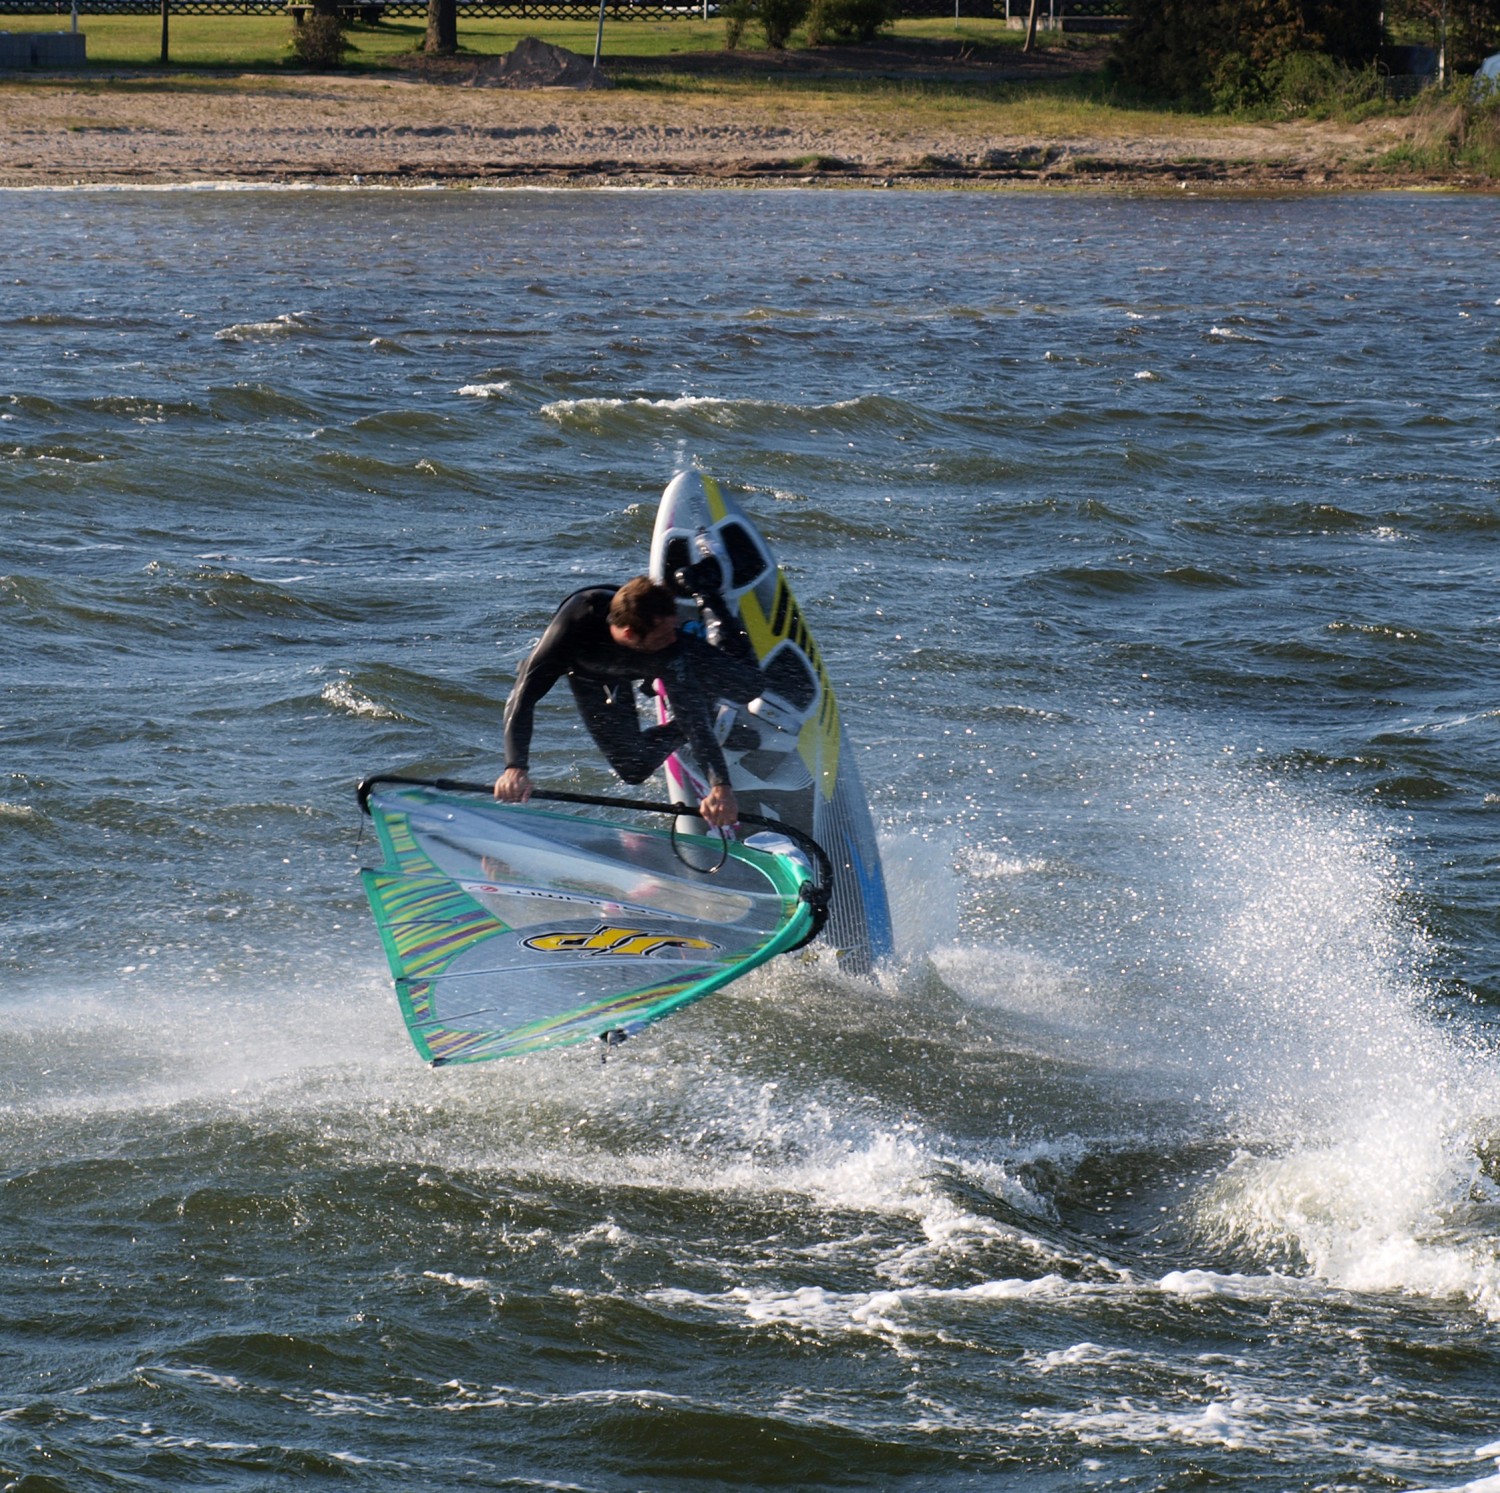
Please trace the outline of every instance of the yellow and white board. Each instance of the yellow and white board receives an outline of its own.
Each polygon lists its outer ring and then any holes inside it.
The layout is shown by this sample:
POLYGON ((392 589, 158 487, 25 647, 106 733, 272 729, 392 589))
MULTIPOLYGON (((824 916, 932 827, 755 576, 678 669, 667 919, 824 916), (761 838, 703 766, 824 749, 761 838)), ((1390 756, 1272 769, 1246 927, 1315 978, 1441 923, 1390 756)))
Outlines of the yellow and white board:
MULTIPOLYGON (((793 591, 766 542, 743 508, 711 477, 691 469, 675 476, 660 501, 651 547, 651 575, 660 581, 699 558, 695 537, 706 530, 729 566, 725 597, 740 617, 769 684, 763 695, 742 708, 724 704, 717 725, 741 809, 783 820, 813 836, 831 857, 834 870, 826 937, 837 946, 843 967, 863 973, 892 952, 891 920, 874 826, 834 690, 817 645, 793 591)), ((668 779, 674 801, 694 805, 707 789, 705 773, 687 752, 668 759, 668 779)))

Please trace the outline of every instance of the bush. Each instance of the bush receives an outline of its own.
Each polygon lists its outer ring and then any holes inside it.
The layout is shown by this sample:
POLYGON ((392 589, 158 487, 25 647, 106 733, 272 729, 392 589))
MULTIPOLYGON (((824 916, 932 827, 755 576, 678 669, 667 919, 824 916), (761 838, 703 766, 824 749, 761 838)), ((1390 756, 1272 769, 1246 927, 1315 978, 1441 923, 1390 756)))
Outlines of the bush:
MULTIPOLYGON (((1242 108, 1266 101, 1275 93, 1275 73, 1295 57, 1317 54, 1347 68, 1361 69, 1374 61, 1381 38, 1379 0, 1131 0, 1130 17, 1114 48, 1121 81, 1152 96, 1225 108, 1242 108)), ((1309 64, 1294 64, 1306 74, 1309 64)))
POLYGON ((812 45, 817 46, 829 41, 848 41, 869 42, 893 20, 894 7, 890 0, 811 0, 807 26, 807 40, 812 45))
POLYGON ((1247 112, 1279 118, 1346 115, 1382 98, 1382 82, 1374 65, 1353 70, 1321 52, 1297 51, 1257 68, 1243 54, 1235 53, 1222 60, 1214 76, 1210 97, 1214 109, 1231 112, 1247 112))
POLYGON ((1280 117, 1346 114, 1382 98, 1382 84, 1375 65, 1352 70, 1324 54, 1302 52, 1290 55, 1269 67, 1265 75, 1267 101, 1280 117))
POLYGON ((760 0, 757 8, 758 18, 764 33, 767 46, 775 50, 784 49, 793 32, 805 19, 809 6, 809 0, 760 0))
POLYGON ((1427 93, 1413 112, 1412 156, 1424 164, 1474 170, 1492 177, 1500 175, 1500 93, 1466 80, 1448 91, 1427 93))
POLYGON ((727 51, 737 50, 743 39, 745 28, 754 15, 753 0, 732 0, 723 10, 725 25, 725 42, 727 51))
POLYGON ((295 58, 307 67, 320 70, 334 69, 340 66, 346 53, 354 49, 346 37, 339 16, 314 11, 299 25, 294 26, 291 47, 295 58))

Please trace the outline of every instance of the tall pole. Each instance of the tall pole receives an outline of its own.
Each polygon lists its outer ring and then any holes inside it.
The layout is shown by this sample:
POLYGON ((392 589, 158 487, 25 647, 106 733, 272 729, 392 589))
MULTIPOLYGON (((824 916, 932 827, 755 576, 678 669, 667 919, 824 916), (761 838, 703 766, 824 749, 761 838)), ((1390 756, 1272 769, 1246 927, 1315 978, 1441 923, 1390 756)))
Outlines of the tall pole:
POLYGON ((169 0, 161 0, 160 12, 161 24, 161 49, 160 62, 165 65, 169 62, 169 0))
POLYGON ((602 37, 607 0, 600 0, 593 65, 596 70, 599 66, 602 50, 602 37))

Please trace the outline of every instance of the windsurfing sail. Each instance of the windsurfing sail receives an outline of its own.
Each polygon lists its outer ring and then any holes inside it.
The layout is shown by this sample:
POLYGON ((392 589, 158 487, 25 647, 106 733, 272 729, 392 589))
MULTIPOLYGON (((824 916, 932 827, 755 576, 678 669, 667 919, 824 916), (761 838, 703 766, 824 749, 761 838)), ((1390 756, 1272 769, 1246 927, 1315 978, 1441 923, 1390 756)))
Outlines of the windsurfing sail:
POLYGON ((385 864, 361 873, 395 981, 397 997, 413 1043, 434 1066, 522 1054, 602 1036, 617 1040, 710 993, 783 951, 797 947, 817 932, 819 901, 809 865, 789 839, 769 848, 542 808, 499 804, 467 785, 434 785, 391 777, 361 784, 360 800, 372 816, 385 864))

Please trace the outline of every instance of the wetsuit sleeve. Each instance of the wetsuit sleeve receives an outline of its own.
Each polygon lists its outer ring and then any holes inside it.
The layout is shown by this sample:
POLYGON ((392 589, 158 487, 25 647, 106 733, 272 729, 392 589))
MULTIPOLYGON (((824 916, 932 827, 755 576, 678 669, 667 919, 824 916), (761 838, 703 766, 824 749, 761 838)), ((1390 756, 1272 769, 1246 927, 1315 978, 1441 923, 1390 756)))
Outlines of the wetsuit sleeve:
POLYGON ((529 751, 533 732, 535 707, 569 668, 571 660, 568 645, 569 621, 560 608, 536 646, 520 666, 516 682, 507 703, 504 720, 505 767, 529 770, 529 751))
POLYGON ((713 728, 712 700, 703 685, 705 657, 713 651, 696 639, 684 638, 677 654, 663 672, 673 716, 680 724, 688 739, 689 746, 712 786, 731 786, 727 764, 713 728))

